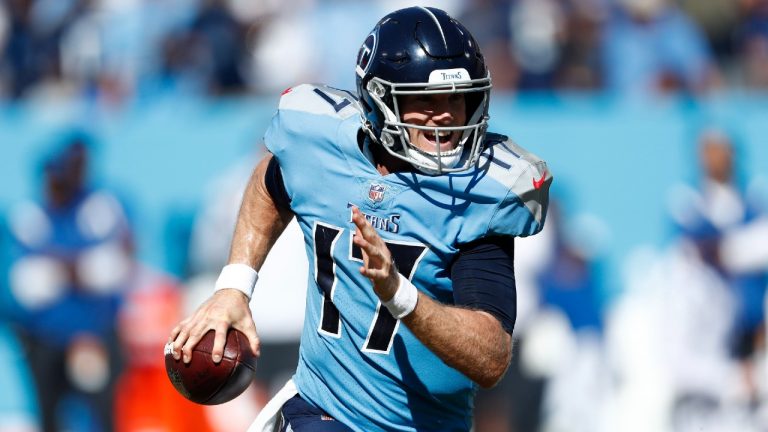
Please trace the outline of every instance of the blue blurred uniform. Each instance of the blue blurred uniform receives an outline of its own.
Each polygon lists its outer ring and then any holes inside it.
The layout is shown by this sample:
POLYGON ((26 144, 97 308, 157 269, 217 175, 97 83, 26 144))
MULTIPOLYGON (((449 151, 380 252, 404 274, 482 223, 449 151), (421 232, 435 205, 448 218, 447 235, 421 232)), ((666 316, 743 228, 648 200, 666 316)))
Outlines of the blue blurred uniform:
POLYGON ((294 380, 301 396, 352 428, 365 431, 470 430, 472 419, 472 400, 477 385, 437 357, 382 307, 368 280, 359 273, 363 253, 352 244, 351 206, 358 206, 388 245, 400 270, 420 291, 444 304, 454 304, 449 269, 461 246, 486 236, 526 236, 538 232, 542 227, 551 177, 545 163, 500 135, 489 135, 479 166, 462 173, 438 176, 415 173, 398 173, 382 176, 359 148, 360 113, 351 94, 325 87, 302 85, 283 94, 279 109, 265 137, 266 145, 278 160, 292 208, 303 231, 310 265, 309 285, 299 364, 294 380))
MULTIPOLYGON (((36 211, 45 222, 47 237, 33 245, 17 238, 17 262, 38 257, 46 257, 75 267, 81 255, 98 247, 122 241, 128 230, 120 205, 112 196, 103 191, 81 191, 66 207, 56 209, 49 206, 39 206, 36 211), (114 222, 106 222, 115 225, 109 232, 96 234, 89 231, 86 217, 94 219, 98 216, 114 222), (103 207, 103 215, 92 211, 92 216, 85 216, 88 210, 97 206, 103 207)), ((48 344, 64 349, 79 335, 90 334, 102 339, 112 338, 114 321, 120 301, 122 286, 111 287, 107 290, 90 289, 71 279, 66 279, 57 295, 39 305, 26 305, 21 318, 26 329, 48 344)), ((30 226, 22 229, 43 229, 28 222, 30 226)), ((28 202, 27 206, 38 206, 28 202)), ((17 291, 25 288, 20 286, 17 291)))
POLYGON ((14 254, 9 273, 10 290, 16 314, 22 325, 27 357, 37 388, 43 430, 107 431, 112 429, 112 386, 119 370, 115 331, 115 319, 122 293, 130 279, 132 266, 130 228, 121 203, 109 192, 91 189, 86 183, 89 139, 85 135, 73 134, 43 162, 44 199, 41 203, 31 201, 19 204, 10 213, 9 224, 14 244, 14 254), (91 356, 96 360, 86 368, 73 367, 78 356, 91 356))

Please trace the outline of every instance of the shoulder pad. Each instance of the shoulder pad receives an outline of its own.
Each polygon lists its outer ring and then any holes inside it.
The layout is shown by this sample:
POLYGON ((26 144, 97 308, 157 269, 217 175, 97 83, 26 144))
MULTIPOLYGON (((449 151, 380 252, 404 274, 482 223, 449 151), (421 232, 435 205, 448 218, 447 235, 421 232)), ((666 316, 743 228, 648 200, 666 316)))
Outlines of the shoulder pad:
POLYGON ((348 91, 321 85, 302 84, 298 86, 286 89, 282 94, 279 105, 280 110, 298 111, 313 114, 330 116, 345 119, 353 115, 359 115, 360 113, 358 102, 354 94, 348 91))
MULTIPOLYGON (((489 175, 497 181, 511 188, 521 175, 527 172, 539 179, 547 171, 545 162, 540 158, 517 144, 506 136, 498 134, 487 134, 484 145, 484 149, 480 156, 480 165, 488 163, 489 175)), ((548 173, 546 177, 552 177, 548 173)))
POLYGON ((532 231, 525 233, 521 232, 521 236, 535 234, 543 225, 548 203, 548 190, 553 178, 551 173, 545 161, 521 147, 503 135, 489 134, 486 140, 486 145, 480 159, 480 164, 487 164, 488 175, 507 189, 515 199, 519 199, 532 215, 537 227, 532 231))

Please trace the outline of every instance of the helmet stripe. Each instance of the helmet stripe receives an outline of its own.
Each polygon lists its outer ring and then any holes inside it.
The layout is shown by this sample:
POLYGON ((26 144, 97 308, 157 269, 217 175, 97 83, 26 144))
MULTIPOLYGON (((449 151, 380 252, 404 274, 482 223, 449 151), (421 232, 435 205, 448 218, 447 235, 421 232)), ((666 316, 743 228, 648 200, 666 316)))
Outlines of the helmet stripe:
POLYGON ((418 6, 421 9, 427 13, 435 23, 437 26, 440 33, 445 47, 448 51, 448 47, 446 38, 441 25, 439 21, 435 15, 428 9, 424 7, 418 6))

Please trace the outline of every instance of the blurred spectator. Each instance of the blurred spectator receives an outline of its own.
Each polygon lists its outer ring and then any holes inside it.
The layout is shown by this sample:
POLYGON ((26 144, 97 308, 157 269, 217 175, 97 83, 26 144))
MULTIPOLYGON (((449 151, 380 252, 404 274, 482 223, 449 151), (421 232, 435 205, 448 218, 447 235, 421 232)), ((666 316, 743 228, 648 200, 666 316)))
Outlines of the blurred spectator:
POLYGON ((351 0, 306 2, 303 8, 286 7, 271 17, 261 28, 252 53, 252 68, 254 88, 261 93, 275 95, 286 88, 305 82, 324 82, 342 89, 353 90, 355 86, 355 73, 344 66, 353 61, 363 41, 382 10, 390 11, 393 5, 378 1, 362 2, 351 0))
POLYGON ((740 9, 739 1, 729 0, 680 0, 678 3, 683 11, 699 26, 708 40, 713 52, 723 67, 729 67, 734 58, 734 32, 739 21, 740 9))
POLYGON ((0 66, 2 67, 2 77, 8 83, 4 86, 10 97, 17 98, 34 82, 38 74, 38 68, 36 64, 34 44, 34 37, 30 17, 32 5, 32 0, 11 0, 2 4, 6 9, 4 14, 7 21, 5 33, 7 35, 4 42, 0 66))
MULTIPOLYGON (((248 22, 242 22, 232 13, 230 3, 222 0, 141 0, 123 1, 101 0, 11 0, 0 5, 0 80, 4 83, 0 86, 12 98, 29 97, 45 101, 79 99, 94 100, 107 105, 118 105, 145 87, 158 91, 157 83, 187 92, 217 95, 244 91, 249 57, 248 41, 256 32, 246 33, 248 22)), ((246 9, 241 3, 237 9, 241 16, 247 16, 246 9)))
MULTIPOLYGON (((745 197, 738 179, 735 148, 731 137, 722 130, 710 128, 699 134, 697 148, 702 178, 696 187, 682 186, 675 188, 670 196, 671 215, 679 232, 671 247, 661 255, 634 259, 630 272, 628 294, 613 313, 614 357, 621 359, 619 370, 637 378, 626 378, 627 385, 622 389, 627 401, 642 390, 657 395, 655 401, 643 400, 657 421, 670 421, 674 430, 758 430, 753 408, 758 400, 754 358, 756 347, 761 343, 764 314, 763 301, 766 286, 765 271, 737 272, 725 267, 719 253, 721 241, 733 230, 737 230, 756 216, 755 209, 745 197), (629 329, 630 322, 642 317, 654 324, 643 331, 629 329), (643 364, 628 359, 642 349, 655 354, 644 354, 643 364), (629 333, 639 346, 631 347, 615 338, 626 338, 629 333)), ((646 423, 645 428, 652 428, 658 423, 646 423)))
POLYGON ((744 80, 746 85, 751 87, 768 88, 768 0, 741 0, 742 20, 736 33, 737 51, 741 56, 744 72, 744 80))
POLYGON ((610 424, 613 429, 638 431, 651 430, 691 431, 696 430, 733 430, 748 431, 749 419, 740 415, 736 395, 744 390, 732 352, 734 325, 739 315, 739 299, 717 260, 715 251, 720 230, 740 224, 745 215, 745 206, 734 184, 733 154, 730 139, 720 131, 711 129, 697 137, 697 157, 702 170, 700 183, 695 186, 678 186, 672 189, 668 200, 671 217, 679 232, 664 250, 638 248, 627 261, 625 271, 626 291, 610 311, 606 327, 609 355, 618 380, 610 424))
POLYGON ((228 94, 242 92, 245 88, 245 81, 243 75, 243 60, 246 56, 245 47, 245 31, 228 8, 223 0, 203 0, 203 4, 192 21, 188 34, 182 40, 183 46, 175 49, 190 53, 181 62, 188 71, 200 74, 207 92, 213 95, 228 94))
POLYGON ((198 48, 192 45, 192 38, 189 30, 199 11, 198 6, 199 0, 94 0, 89 3, 69 30, 61 39, 62 65, 64 77, 81 88, 81 97, 107 107, 118 107, 135 97, 156 96, 168 90, 193 94, 207 93, 206 72, 210 71, 210 56, 195 64, 198 48), (167 38, 181 37, 190 47, 183 59, 188 62, 181 66, 201 67, 200 71, 191 72, 187 69, 179 67, 171 78, 164 75, 163 53, 167 38))
MULTIPOLYGON (((695 161, 700 168, 700 177, 694 186, 676 186, 669 195, 670 216, 678 230, 670 245, 661 251, 639 247, 626 263, 626 291, 611 310, 606 323, 607 347, 617 385, 610 403, 609 429, 633 431, 657 430, 684 431, 717 430, 759 431, 766 428, 766 417, 760 414, 761 395, 765 395, 764 372, 756 366, 765 359, 762 334, 764 314, 765 266, 753 262, 734 265, 722 241, 745 229, 760 214, 743 185, 748 183, 738 168, 738 148, 733 141, 733 135, 720 128, 706 128, 696 136, 695 161)), ((752 236, 766 235, 768 228, 749 231, 752 236)), ((768 239, 753 238, 756 243, 765 243, 768 239)))
POLYGON ((706 430, 749 430, 737 425, 723 425, 732 412, 729 406, 739 387, 737 368, 730 354, 731 331, 736 309, 734 296, 722 279, 702 258, 690 240, 680 237, 663 250, 658 251, 651 248, 639 248, 627 259, 625 275, 626 290, 611 309, 606 322, 607 347, 616 385, 615 393, 610 402, 609 430, 636 431, 658 430, 681 431, 706 430))
POLYGON ((735 330, 735 354, 740 358, 748 358, 755 344, 755 332, 761 328, 764 315, 763 304, 766 276, 765 271, 734 272, 724 267, 722 258, 718 252, 724 236, 759 217, 763 211, 760 204, 749 199, 745 187, 740 184, 748 179, 740 179, 736 164, 737 155, 732 138, 721 129, 709 128, 701 133, 698 146, 701 180, 697 189, 683 189, 678 193, 675 214, 681 233, 695 244, 703 260, 721 275, 731 287, 738 303, 738 315, 735 330))
POLYGON ((88 177, 88 162, 91 137, 81 133, 75 133, 44 159, 41 170, 44 180, 44 195, 41 202, 26 202, 14 207, 9 218, 10 231, 15 242, 15 251, 9 274, 11 290, 24 331, 30 365, 36 382, 45 431, 68 429, 86 431, 105 431, 111 429, 112 386, 120 366, 114 335, 115 318, 123 289, 132 269, 131 234, 122 206, 112 194, 92 187, 88 177))
POLYGON ((540 295, 543 308, 557 310, 565 316, 574 332, 583 332, 590 331, 600 335, 602 329, 602 297, 601 276, 598 263, 587 246, 573 242, 576 236, 565 232, 565 224, 559 203, 554 202, 548 215, 548 221, 554 240, 553 249, 546 265, 539 276, 540 295))
POLYGON ((598 231, 604 226, 592 216, 573 217, 564 212, 560 202, 552 202, 546 226, 550 239, 549 252, 537 276, 540 302, 538 313, 531 323, 521 350, 521 359, 525 373, 542 380, 540 411, 541 430, 595 431, 600 429, 610 388, 602 337, 602 324, 603 320, 601 276, 598 257, 604 235, 598 231))
POLYGON ((683 91, 699 95, 717 84, 719 74, 712 59, 709 46, 700 29, 677 7, 668 0, 620 0, 609 17, 603 30, 601 49, 604 82, 606 90, 619 95, 651 96, 676 91, 683 91))
POLYGON ((459 18, 472 31, 481 47, 492 75, 495 88, 506 90, 552 90, 556 88, 581 89, 595 89, 600 85, 598 49, 600 26, 605 14, 605 8, 601 0, 548 0, 544 1, 516 0, 511 2, 494 0, 469 0, 459 18))
POLYGON ((263 37, 255 41, 251 62, 254 86, 258 91, 268 94, 275 94, 298 83, 314 81, 315 71, 321 64, 318 54, 312 45, 311 17, 300 10, 293 10, 273 17, 264 24, 263 37))
POLYGON ((0 76, 8 80, 8 92, 10 97, 17 98, 25 95, 29 90, 43 82, 59 82, 61 77, 60 41, 62 36, 83 11, 86 0, 63 0, 59 1, 43 0, 11 0, 5 3, 9 23, 7 39, 0 62, 0 76))
MULTIPOLYGON (((725 233, 719 247, 718 254, 725 269, 732 274, 761 274, 765 275, 768 270, 768 214, 764 213, 742 226, 725 233)), ((762 324, 756 327, 750 338, 751 353, 743 363, 744 380, 747 387, 746 393, 756 417, 760 420, 762 425, 768 425, 768 287, 763 287, 764 297, 761 303, 763 313, 762 324)), ((759 286, 754 286, 755 291, 760 291, 759 286)), ((763 282, 768 283, 765 277, 763 282)), ((756 292, 753 297, 758 297, 756 292)))
POLYGON ((602 25, 605 20, 608 11, 604 0, 567 0, 564 8, 567 14, 563 38, 561 59, 556 78, 557 88, 573 90, 598 90, 603 85, 600 64, 600 45, 602 25))
MULTIPOLYGON (((167 91, 210 96, 241 94, 247 90, 271 94, 302 81, 325 81, 342 88, 352 88, 354 77, 342 68, 340 43, 356 48, 380 9, 391 10, 411 3, 299 0, 250 2, 246 0, 10 0, 0 3, 0 97, 39 99, 83 99, 117 107, 137 96, 155 96, 167 91)), ((768 86, 768 25, 768 0, 513 0, 434 0, 421 3, 453 11, 477 36, 498 89, 510 90, 601 89, 620 94, 656 94, 683 90, 697 95, 721 84, 724 77, 729 85, 768 86)))
POLYGON ((519 73, 517 88, 521 90, 531 90, 554 89, 556 74, 561 61, 563 40, 565 36, 566 17, 559 1, 555 0, 517 0, 512 3, 512 9, 509 18, 509 25, 511 29, 511 48, 519 73))
POLYGON ((463 23, 476 39, 483 52, 485 59, 493 80, 494 89, 509 90, 514 89, 519 79, 519 70, 512 55, 511 38, 511 32, 509 19, 512 3, 508 1, 492 0, 468 0, 462 13, 456 18, 463 23))

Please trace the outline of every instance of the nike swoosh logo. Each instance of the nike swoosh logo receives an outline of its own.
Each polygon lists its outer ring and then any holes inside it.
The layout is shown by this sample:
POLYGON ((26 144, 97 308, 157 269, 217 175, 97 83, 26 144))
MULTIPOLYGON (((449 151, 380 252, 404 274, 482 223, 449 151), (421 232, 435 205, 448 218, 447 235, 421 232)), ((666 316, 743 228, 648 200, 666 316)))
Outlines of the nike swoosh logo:
POLYGON ((543 184, 545 180, 547 173, 545 170, 540 179, 536 180, 535 178, 533 179, 532 180, 534 189, 540 189, 543 184))

